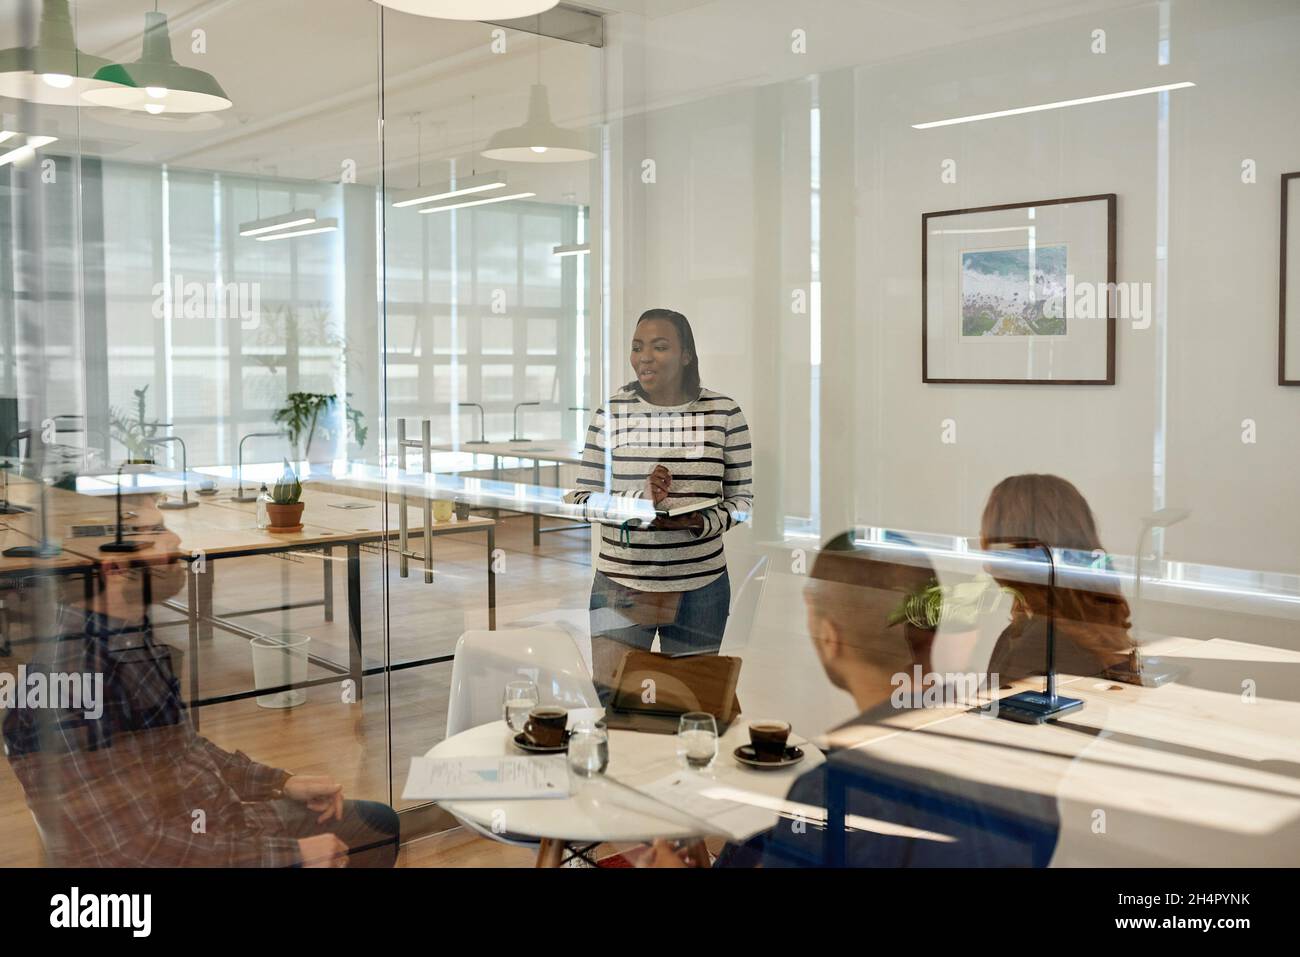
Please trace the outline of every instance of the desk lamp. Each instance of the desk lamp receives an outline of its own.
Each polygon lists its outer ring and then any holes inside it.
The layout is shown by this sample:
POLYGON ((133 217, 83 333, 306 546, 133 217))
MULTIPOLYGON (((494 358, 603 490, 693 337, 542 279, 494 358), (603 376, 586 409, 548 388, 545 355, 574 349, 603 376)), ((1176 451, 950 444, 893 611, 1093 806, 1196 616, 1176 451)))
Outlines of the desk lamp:
POLYGON ((1054 559, 1050 547, 1035 539, 1008 539, 990 543, 989 550, 1003 552, 1030 550, 1041 550, 1048 558, 1048 601, 1046 643, 1045 688, 1043 692, 1025 691, 995 701, 981 709, 998 717, 1023 723, 1041 724, 1082 708, 1084 703, 1081 699, 1064 697, 1057 694, 1055 664, 1055 595, 1056 579, 1054 559))
POLYGON ((201 503, 197 501, 191 501, 188 496, 188 475, 186 445, 179 436, 165 436, 147 439, 147 445, 163 445, 174 441, 180 445, 182 456, 182 477, 183 489, 180 501, 170 499, 159 503, 157 507, 163 510, 171 510, 186 509, 196 507, 201 503))

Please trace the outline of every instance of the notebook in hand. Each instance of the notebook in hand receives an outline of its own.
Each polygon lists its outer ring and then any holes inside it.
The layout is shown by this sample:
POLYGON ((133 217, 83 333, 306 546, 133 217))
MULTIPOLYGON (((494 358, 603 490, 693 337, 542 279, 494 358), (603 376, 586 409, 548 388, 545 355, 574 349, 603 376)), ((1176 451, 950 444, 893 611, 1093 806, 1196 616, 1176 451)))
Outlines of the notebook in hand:
POLYGON ((721 500, 717 498, 713 498, 705 500, 673 505, 669 505, 667 500, 655 509, 657 516, 674 517, 714 508, 721 504, 721 500))
POLYGON ((718 724, 718 734, 723 734, 740 712, 736 689, 742 661, 739 657, 712 655, 671 656, 634 649, 625 654, 613 681, 614 693, 606 709, 606 723, 609 728, 669 734, 676 734, 681 715, 691 711, 701 711, 713 714, 718 724))

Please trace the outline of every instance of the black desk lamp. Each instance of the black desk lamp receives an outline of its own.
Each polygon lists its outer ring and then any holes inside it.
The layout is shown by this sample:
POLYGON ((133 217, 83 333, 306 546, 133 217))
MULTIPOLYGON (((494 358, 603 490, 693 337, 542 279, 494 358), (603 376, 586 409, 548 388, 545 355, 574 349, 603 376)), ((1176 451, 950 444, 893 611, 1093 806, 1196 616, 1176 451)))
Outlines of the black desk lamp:
POLYGON ((114 553, 130 553, 142 550, 149 546, 149 542, 139 540, 129 541, 124 538, 124 524, 122 506, 122 482, 125 463, 117 469, 116 507, 116 533, 114 541, 100 545, 99 550, 103 552, 114 553))
POLYGON ((482 405, 478 403, 468 402, 462 402, 458 404, 463 407, 473 407, 478 409, 480 414, 480 439, 463 442, 462 445, 480 445, 487 444, 485 433, 485 411, 482 405))
POLYGON ((243 503, 256 501, 261 493, 245 495, 242 485, 242 468, 244 444, 248 439, 256 437, 280 437, 287 436, 286 431, 269 431, 249 433, 243 436, 239 441, 237 460, 238 487, 236 493, 230 500, 243 503))
POLYGON ((166 436, 146 439, 148 445, 162 445, 173 442, 180 444, 182 458, 182 477, 183 489, 180 501, 170 499, 159 503, 157 507, 163 510, 171 510, 186 509, 196 507, 201 503, 197 501, 191 501, 188 496, 188 474, 186 445, 179 436, 166 436))
POLYGON ((1055 664, 1055 589, 1056 581, 1054 560, 1050 547, 1035 539, 1011 539, 990 543, 990 550, 1002 551, 1036 549, 1046 554, 1048 563, 1048 597, 1046 649, 1045 688, 1043 692, 1026 691, 997 700, 981 709, 998 717, 1023 723, 1041 724, 1082 708, 1084 703, 1081 699, 1064 697, 1057 694, 1055 664))
MULTIPOLYGON (((9 501, 8 494, 8 487, 9 471, 14 468, 13 463, 6 460, 0 467, 3 472, 3 491, 0 495, 0 515, 24 514, 30 511, 28 507, 14 504, 9 501)), ((16 443, 26 439, 30 439, 30 430, 23 430, 10 437, 6 444, 4 455, 8 456, 10 448, 16 443)))
POLYGON ((521 407, 530 406, 540 406, 540 401, 518 402, 514 409, 514 435, 510 441, 515 442, 525 442, 531 440, 519 434, 519 411, 521 407))
POLYGON ((41 475, 38 479, 40 486, 40 505, 39 510, 41 522, 40 537, 37 542, 31 545, 15 546, 3 551, 3 555, 7 557, 20 557, 46 559, 56 557, 62 553, 62 545, 49 539, 46 485, 45 478, 41 475))

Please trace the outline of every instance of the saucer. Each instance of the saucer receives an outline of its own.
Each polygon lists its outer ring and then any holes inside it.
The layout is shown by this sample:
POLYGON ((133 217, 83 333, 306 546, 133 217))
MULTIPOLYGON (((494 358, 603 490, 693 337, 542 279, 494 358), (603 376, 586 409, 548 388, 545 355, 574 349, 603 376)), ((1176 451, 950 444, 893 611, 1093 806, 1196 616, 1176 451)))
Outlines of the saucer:
POLYGON ((567 750, 567 740, 570 734, 566 729, 565 736, 565 742, 559 745, 547 747, 534 744, 528 741, 523 732, 517 734, 512 738, 515 746, 526 752, 537 754, 551 754, 562 753, 567 750))
POLYGON ((776 760, 760 758, 751 744, 745 744, 735 749, 733 755, 738 762, 746 766, 761 769, 773 769, 789 767, 799 763, 804 757, 804 753, 801 748, 794 746, 787 746, 783 756, 776 760))

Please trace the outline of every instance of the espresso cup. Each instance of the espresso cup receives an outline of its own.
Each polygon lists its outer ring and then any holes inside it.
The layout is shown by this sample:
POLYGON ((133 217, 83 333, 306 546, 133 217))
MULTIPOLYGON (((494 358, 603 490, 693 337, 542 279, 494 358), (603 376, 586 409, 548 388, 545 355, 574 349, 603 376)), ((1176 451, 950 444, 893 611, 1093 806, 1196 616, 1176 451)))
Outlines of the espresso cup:
POLYGON ((539 747, 559 747, 564 744, 567 719, 567 709, 554 706, 537 706, 530 711, 523 732, 525 738, 529 743, 539 747))
POLYGON ((784 756, 791 727, 788 722, 772 719, 753 721, 749 724, 750 741, 756 755, 761 760, 779 760, 784 756))

